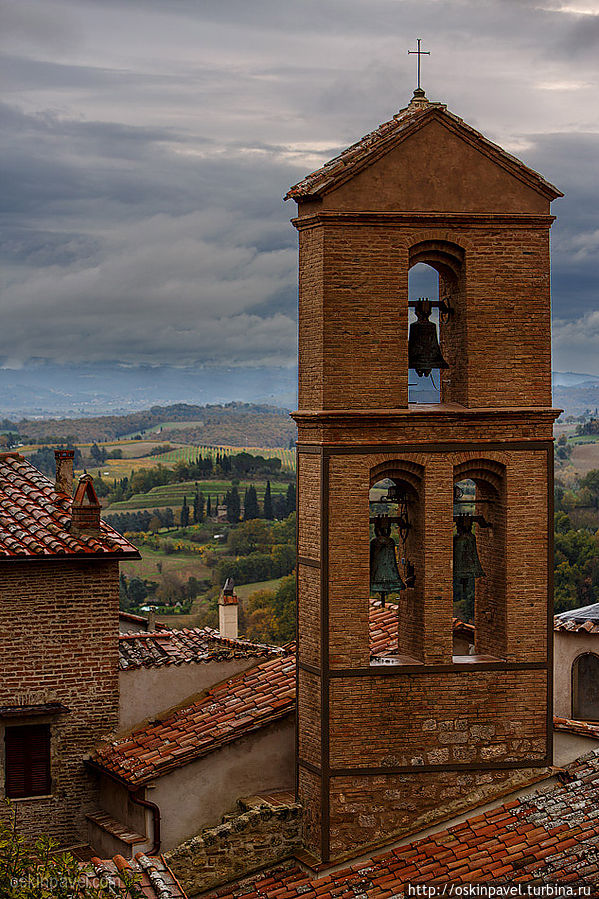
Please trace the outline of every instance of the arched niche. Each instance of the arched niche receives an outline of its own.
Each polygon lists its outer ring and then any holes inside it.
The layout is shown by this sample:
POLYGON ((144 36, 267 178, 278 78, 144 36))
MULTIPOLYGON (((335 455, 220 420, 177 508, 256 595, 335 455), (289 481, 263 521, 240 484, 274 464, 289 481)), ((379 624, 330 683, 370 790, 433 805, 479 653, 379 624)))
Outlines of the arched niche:
MULTIPOLYGON (((449 367, 443 370, 436 370, 436 379, 440 380, 439 399, 441 403, 454 403, 467 404, 467 363, 466 326, 466 257, 465 250, 455 243, 441 239, 428 239, 419 242, 410 247, 408 255, 408 270, 423 262, 438 273, 438 298, 448 300, 453 312, 448 316, 439 316, 439 335, 442 354, 449 367)), ((419 298, 410 296, 411 301, 419 298)))
POLYGON ((407 586, 394 597, 397 608, 397 656, 423 661, 424 649, 423 589, 424 574, 423 467, 416 463, 401 461, 389 461, 376 466, 370 473, 370 485, 369 504, 371 522, 369 540, 375 539, 373 518, 388 511, 390 518, 398 517, 398 513, 405 513, 409 527, 405 530, 395 523, 391 533, 396 545, 396 555, 400 576, 407 586), (403 503, 380 503, 381 491, 388 495, 390 486, 394 486, 403 503))
POLYGON ((599 655, 591 652, 587 652, 578 656, 574 661, 572 667, 572 717, 577 720, 599 721, 599 655))
MULTIPOLYGON (((457 534, 457 520, 460 515, 473 515, 472 529, 476 542, 478 557, 485 575, 475 578, 474 597, 471 622, 474 626, 474 647, 471 651, 474 655, 504 658, 507 650, 506 593, 506 517, 505 468, 503 464, 493 460, 473 459, 454 466, 453 478, 454 488, 465 483, 473 485, 473 490, 454 501, 454 520, 457 534)), ((456 596, 458 575, 454 562, 454 596, 456 596)))

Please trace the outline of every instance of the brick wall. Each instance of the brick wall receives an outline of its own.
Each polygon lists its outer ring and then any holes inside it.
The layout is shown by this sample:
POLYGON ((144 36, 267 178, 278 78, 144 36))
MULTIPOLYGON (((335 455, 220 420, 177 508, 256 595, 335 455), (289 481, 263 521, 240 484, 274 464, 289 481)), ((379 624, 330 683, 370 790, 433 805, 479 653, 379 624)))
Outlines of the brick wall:
POLYGON ((505 160, 492 159, 480 139, 439 111, 431 121, 384 144, 370 141, 363 165, 299 206, 300 277, 298 457, 299 585, 299 793, 305 808, 305 842, 314 853, 338 857, 443 816, 451 804, 469 807, 483 789, 489 797, 550 760, 548 721, 547 609, 551 584, 549 483, 552 460, 549 247, 549 199, 553 195, 505 160), (370 661, 368 631, 369 561, 369 486, 387 474, 410 484, 412 532, 406 548, 416 567, 416 586, 399 597, 399 649, 415 661, 380 670, 370 661), (407 406, 408 277, 411 266, 425 261, 440 273, 440 296, 450 295, 455 314, 440 326, 441 345, 450 367, 441 380, 442 405, 407 406), (487 577, 478 581, 476 595, 476 650, 494 659, 456 666, 452 652, 453 578, 453 485, 472 476, 493 530, 476 532, 487 577), (439 774, 436 765, 456 767, 439 774))
MULTIPOLYGON (((426 241, 443 241, 464 250, 464 262, 450 289, 457 313, 441 327, 441 342, 454 366, 443 377, 443 400, 471 407, 551 406, 549 239, 550 219, 540 219, 534 224, 518 221, 512 226, 497 227, 492 219, 484 226, 474 216, 469 224, 435 230, 418 225, 418 217, 390 220, 373 215, 370 221, 333 220, 323 215, 319 221, 304 224, 300 219, 300 357, 307 359, 300 367, 299 409, 390 409, 407 407, 408 278, 411 247, 426 241), (310 254, 318 241, 317 259, 310 254)), ((445 276, 440 289, 447 290, 450 280, 445 276)))
MULTIPOLYGON (((3 731, 5 725, 38 721, 51 724, 52 778, 52 796, 14 801, 22 830, 31 835, 43 833, 51 835, 63 843, 86 838, 84 814, 96 801, 94 782, 87 774, 83 764, 84 755, 91 752, 101 738, 118 727, 118 562, 80 562, 55 559, 47 562, 4 563, 0 583, 0 629, 3 653, 0 681, 0 706, 37 705, 52 702, 61 702, 69 711, 47 719, 0 719, 0 796, 4 797, 4 768, 3 731)), ((0 803, 0 814, 6 818, 8 810, 0 803)))

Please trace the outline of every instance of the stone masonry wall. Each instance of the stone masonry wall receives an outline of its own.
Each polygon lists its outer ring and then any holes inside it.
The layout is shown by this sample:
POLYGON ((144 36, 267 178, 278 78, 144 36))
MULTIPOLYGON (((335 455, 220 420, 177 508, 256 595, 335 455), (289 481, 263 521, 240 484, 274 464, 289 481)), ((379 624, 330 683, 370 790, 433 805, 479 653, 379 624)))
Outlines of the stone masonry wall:
POLYGON ((333 777, 331 783, 331 804, 330 821, 331 853, 334 857, 355 856, 359 847, 385 845, 395 833, 407 835, 441 820, 446 820, 463 810, 472 810, 490 800, 515 790, 519 787, 549 774, 549 769, 529 768, 512 771, 444 771, 419 775, 383 774, 372 777, 333 777))
POLYGON ((249 810, 235 817, 231 816, 219 826, 205 830, 199 835, 187 841, 164 856, 190 897, 288 858, 301 846, 301 806, 295 803, 273 807, 267 804, 249 810))
MULTIPOLYGON (((61 702, 69 711, 56 716, 41 718, 0 719, 0 746, 4 746, 4 727, 13 724, 47 723, 51 724, 51 758, 52 794, 46 797, 13 800, 22 831, 29 835, 47 834, 64 843, 87 838, 84 813, 96 804, 96 786, 85 770, 83 760, 104 736, 118 727, 119 700, 118 679, 118 561, 89 562, 55 559, 47 562, 4 563, 0 580, 0 630, 3 653, 0 681, 0 706, 31 705, 61 702)), ((4 797, 4 751, 0 755, 0 798, 4 797)), ((8 811, 0 801, 0 815, 6 818, 8 811)))

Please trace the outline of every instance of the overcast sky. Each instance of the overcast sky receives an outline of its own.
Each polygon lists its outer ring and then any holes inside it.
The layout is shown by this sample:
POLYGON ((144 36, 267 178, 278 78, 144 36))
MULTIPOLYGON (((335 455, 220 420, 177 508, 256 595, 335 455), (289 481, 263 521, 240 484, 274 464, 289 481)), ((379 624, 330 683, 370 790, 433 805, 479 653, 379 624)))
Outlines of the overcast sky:
POLYGON ((3 51, 1 115, 4 241, 0 339, 0 366, 17 367, 32 359, 80 362, 294 364, 296 349, 296 231, 288 224, 296 205, 281 199, 288 186, 405 106, 415 85, 415 62, 406 52, 419 36, 433 55, 423 61, 423 84, 430 100, 437 100, 537 170, 567 194, 552 206, 559 219, 553 231, 554 369, 599 373, 599 99, 599 0, 223 0, 0 0, 3 51))

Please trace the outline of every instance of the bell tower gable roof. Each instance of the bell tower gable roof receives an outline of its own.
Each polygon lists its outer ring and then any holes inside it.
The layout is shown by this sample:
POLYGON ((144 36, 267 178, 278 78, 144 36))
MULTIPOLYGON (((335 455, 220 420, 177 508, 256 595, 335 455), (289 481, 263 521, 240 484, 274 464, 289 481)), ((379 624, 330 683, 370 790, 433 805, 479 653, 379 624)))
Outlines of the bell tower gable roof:
POLYGON ((298 203, 301 211, 316 211, 315 207, 337 211, 378 210, 470 212, 475 213, 508 212, 530 214, 546 214, 550 201, 564 194, 539 174, 492 142, 447 109, 444 104, 426 102, 408 107, 289 189, 285 199, 294 198, 298 203))

